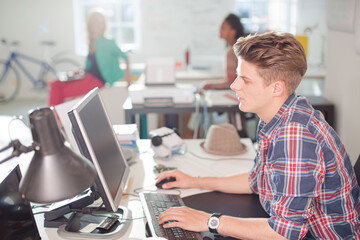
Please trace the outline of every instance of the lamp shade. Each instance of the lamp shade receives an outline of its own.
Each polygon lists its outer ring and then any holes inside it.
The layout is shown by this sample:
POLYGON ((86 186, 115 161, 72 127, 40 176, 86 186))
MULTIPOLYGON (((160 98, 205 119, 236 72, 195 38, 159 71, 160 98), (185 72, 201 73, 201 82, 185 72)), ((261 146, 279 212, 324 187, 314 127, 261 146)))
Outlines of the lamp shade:
POLYGON ((30 125, 34 143, 37 147, 35 149, 35 153, 27 170, 20 184, 20 193, 27 199, 33 202, 40 203, 50 203, 71 198, 82 192, 87 188, 91 186, 95 179, 96 173, 92 163, 87 159, 75 153, 71 149, 64 145, 64 139, 60 132, 55 115, 52 108, 39 108, 32 111, 29 115, 30 125))

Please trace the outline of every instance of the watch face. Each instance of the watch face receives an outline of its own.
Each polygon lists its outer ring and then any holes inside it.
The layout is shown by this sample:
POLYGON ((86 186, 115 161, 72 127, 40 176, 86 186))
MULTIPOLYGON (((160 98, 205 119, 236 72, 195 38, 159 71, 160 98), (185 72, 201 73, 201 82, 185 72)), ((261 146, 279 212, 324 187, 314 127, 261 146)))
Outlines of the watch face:
POLYGON ((209 227, 216 229, 219 225, 219 219, 216 217, 211 217, 209 221, 209 227))

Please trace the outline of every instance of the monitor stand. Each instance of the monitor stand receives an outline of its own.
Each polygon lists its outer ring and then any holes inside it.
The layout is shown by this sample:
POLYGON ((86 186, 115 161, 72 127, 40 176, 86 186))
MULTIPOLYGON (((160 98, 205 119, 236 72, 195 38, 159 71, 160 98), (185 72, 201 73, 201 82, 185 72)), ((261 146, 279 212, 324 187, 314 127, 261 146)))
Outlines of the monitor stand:
POLYGON ((131 212, 127 207, 120 206, 117 212, 110 212, 103 208, 96 208, 92 209, 91 213, 85 213, 79 212, 73 213, 69 220, 68 224, 60 226, 57 231, 59 236, 68 239, 110 239, 119 238, 125 235, 129 226, 131 222, 127 220, 131 218, 131 212), (107 231, 100 231, 97 227, 103 220, 110 216, 115 214, 120 217, 115 224, 107 231))

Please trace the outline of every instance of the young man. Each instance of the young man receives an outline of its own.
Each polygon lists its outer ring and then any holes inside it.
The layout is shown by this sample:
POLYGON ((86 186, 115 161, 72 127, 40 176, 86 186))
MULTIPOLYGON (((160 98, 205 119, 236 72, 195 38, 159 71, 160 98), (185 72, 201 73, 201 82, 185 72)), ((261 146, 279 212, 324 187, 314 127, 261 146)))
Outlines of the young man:
POLYGON ((257 134, 259 148, 252 170, 248 173, 230 177, 216 178, 212 177, 200 178, 192 177, 179 171, 166 172, 158 177, 158 182, 167 177, 175 177, 176 181, 167 184, 162 188, 192 188, 197 187, 230 193, 257 193, 263 207, 270 217, 266 219, 250 219, 225 216, 216 216, 208 221, 212 215, 185 207, 169 209, 160 215, 159 222, 166 227, 178 227, 198 232, 210 231, 242 239, 302 239, 306 237, 321 239, 360 239, 360 197, 359 187, 348 155, 344 146, 334 130, 328 125, 319 111, 315 111, 307 99, 294 93, 307 69, 306 55, 302 46, 291 34, 267 33, 240 38, 233 48, 239 60, 238 76, 230 88, 236 92, 240 103, 239 107, 241 111, 256 113, 260 118, 257 134), (219 222, 218 226, 212 227, 212 222, 219 222))

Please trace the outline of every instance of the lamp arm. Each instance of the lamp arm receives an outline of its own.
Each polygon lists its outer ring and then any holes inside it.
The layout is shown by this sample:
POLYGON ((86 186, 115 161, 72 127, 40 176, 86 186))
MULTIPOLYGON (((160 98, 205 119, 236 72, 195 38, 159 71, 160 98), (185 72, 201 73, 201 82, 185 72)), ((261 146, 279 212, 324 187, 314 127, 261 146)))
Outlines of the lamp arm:
POLYGON ((0 161, 0 165, 1 164, 9 160, 14 157, 20 156, 23 153, 31 152, 39 147, 37 144, 33 143, 32 144, 31 146, 24 146, 18 139, 14 139, 16 140, 13 140, 5 147, 1 149, 0 148, 0 152, 2 152, 10 148, 13 148, 13 151, 10 156, 0 161))

